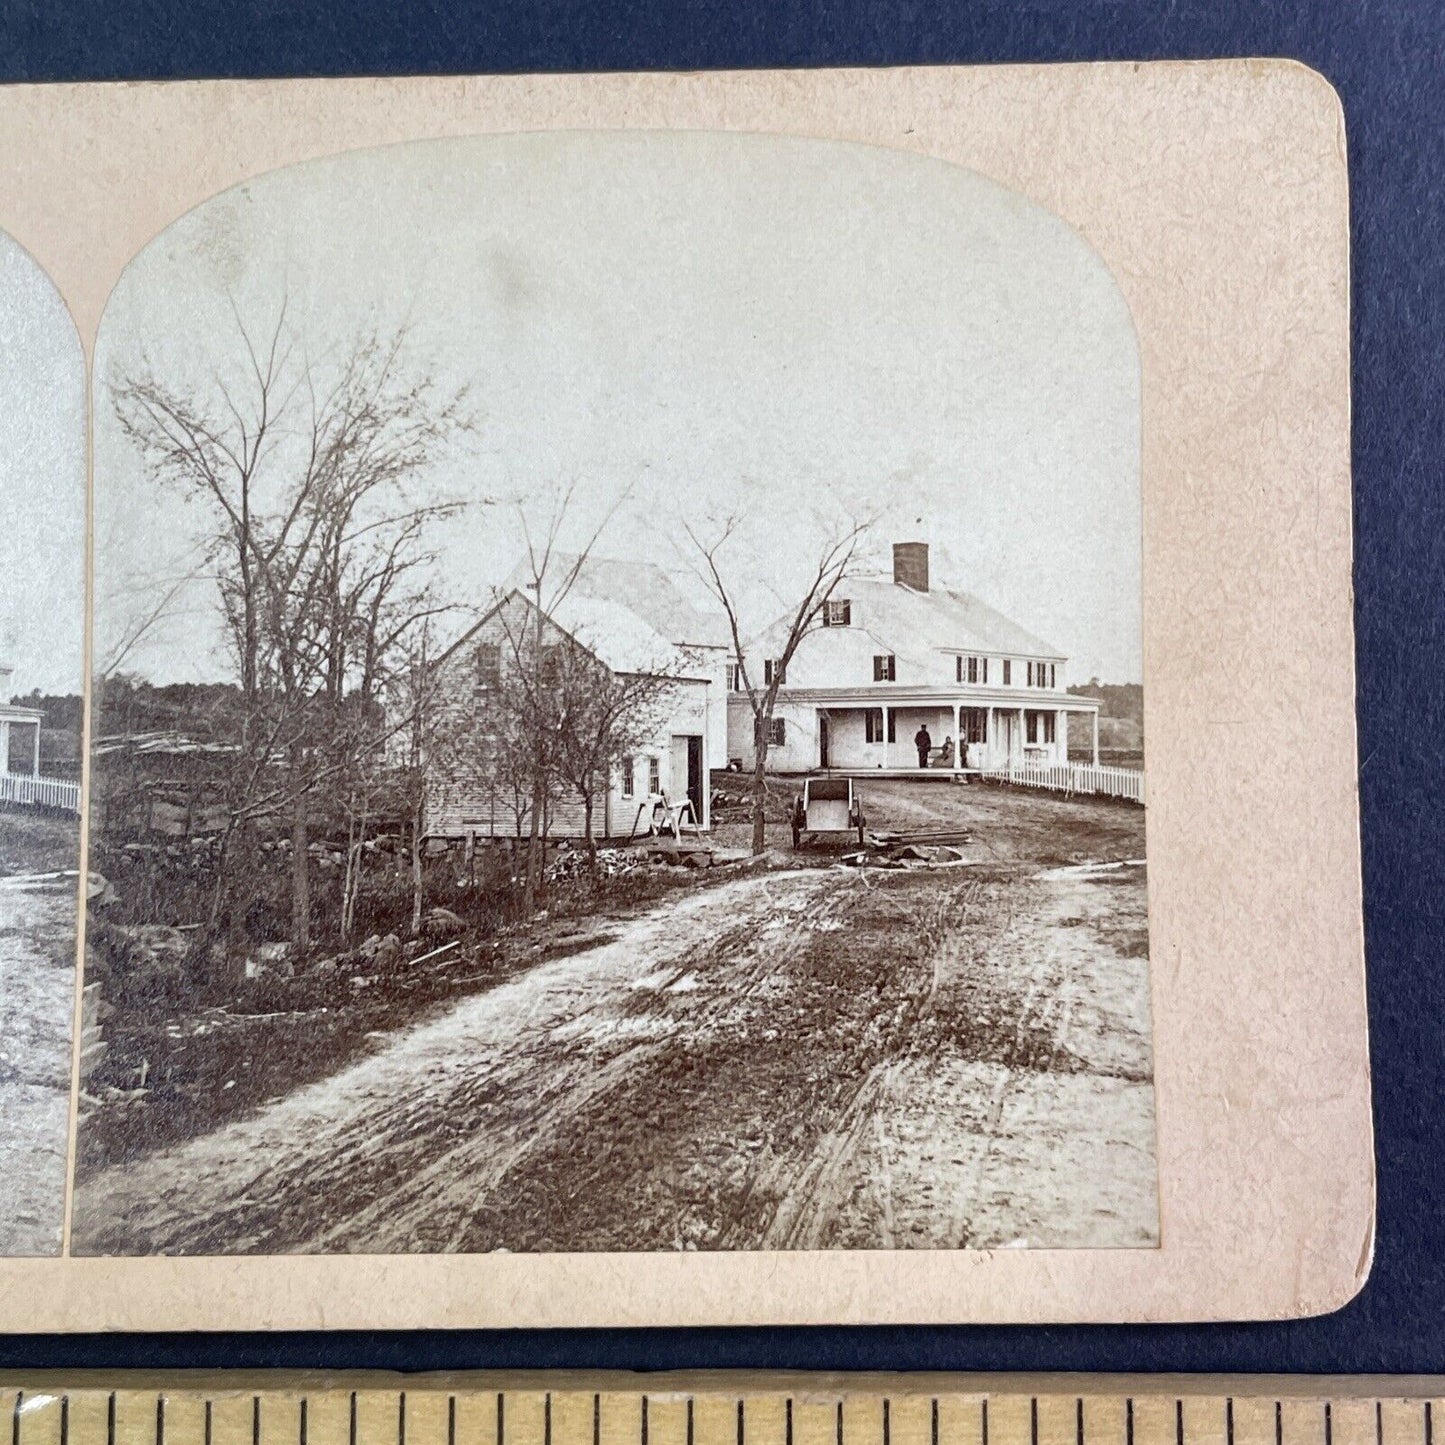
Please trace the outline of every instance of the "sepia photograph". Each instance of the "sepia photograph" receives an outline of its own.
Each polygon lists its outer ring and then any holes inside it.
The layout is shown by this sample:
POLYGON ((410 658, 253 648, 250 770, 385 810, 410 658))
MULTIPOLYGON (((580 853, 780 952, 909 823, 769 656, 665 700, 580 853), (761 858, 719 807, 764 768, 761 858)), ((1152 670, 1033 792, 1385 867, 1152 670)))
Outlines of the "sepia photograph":
MULTIPOLYGON (((71 1250, 85 1256, 822 1250, 1151 1249, 1160 1243, 1146 861, 1139 344, 1118 282, 1083 235, 1039 202, 959 165, 878 147, 775 135, 597 130, 410 142, 296 164, 214 195, 155 236, 124 270, 100 320, 93 365, 93 594, 87 908, 71 1250)), ((6 937, 31 950, 75 899, 80 659, 25 630, 53 617, 73 561, 42 573, 34 611, 7 619, 5 869, 71 880, 70 890, 0 878, 6 937)), ((66 1077, 73 987, 54 959, 66 1077)))
POLYGON ((11 238, 0 231, 0 575, 4 578, 0 615, 0 1256, 59 1255, 61 1248, 69 1150, 78 932, 85 555, 85 368, 78 335, 63 301, 44 271, 11 238))

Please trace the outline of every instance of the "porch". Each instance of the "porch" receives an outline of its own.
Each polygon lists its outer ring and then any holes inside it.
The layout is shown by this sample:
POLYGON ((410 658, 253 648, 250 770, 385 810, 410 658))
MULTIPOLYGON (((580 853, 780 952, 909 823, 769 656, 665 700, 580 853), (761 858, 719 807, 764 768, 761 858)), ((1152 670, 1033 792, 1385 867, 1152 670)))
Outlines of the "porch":
POLYGON ((27 778, 40 778, 40 736, 43 714, 37 709, 8 705, 0 706, 0 773, 27 778))
POLYGON ((976 775, 1013 767, 1056 767, 1069 765, 1069 717, 1088 718, 1090 764, 1099 765, 1098 703, 1094 700, 1057 695, 1002 700, 963 694, 944 698, 834 701, 813 705, 810 723, 816 750, 805 764, 818 770, 901 777, 976 775))

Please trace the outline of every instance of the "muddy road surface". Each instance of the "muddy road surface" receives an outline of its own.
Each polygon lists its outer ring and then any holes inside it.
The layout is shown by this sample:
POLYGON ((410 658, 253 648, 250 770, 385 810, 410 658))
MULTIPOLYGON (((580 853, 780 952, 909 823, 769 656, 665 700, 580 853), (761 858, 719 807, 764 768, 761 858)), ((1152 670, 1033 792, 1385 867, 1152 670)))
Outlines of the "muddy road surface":
POLYGON ((70 1107, 72 1014, 74 1009, 77 881, 74 872, 0 877, 0 1255, 49 1255, 59 1253, 64 1209, 70 1107))
POLYGON ((650 912, 383 1042, 374 1055, 216 1132, 94 1175, 79 1186, 72 1237, 78 1253, 264 1253, 1150 1245, 1158 1237, 1142 866, 1042 869, 1007 864, 889 873, 827 867, 743 876, 665 899, 650 912))

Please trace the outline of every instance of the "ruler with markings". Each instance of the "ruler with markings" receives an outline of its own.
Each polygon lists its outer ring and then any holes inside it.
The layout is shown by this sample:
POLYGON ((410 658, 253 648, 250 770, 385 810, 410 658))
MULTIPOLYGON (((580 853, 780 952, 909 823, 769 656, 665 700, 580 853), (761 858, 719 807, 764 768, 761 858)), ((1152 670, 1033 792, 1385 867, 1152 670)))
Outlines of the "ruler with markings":
POLYGON ((0 1402, 11 1412, 13 1445, 1431 1445, 1445 1378, 1207 1377, 1092 1377, 660 1375, 390 1376, 189 1375, 108 1377, 40 1374, 0 1379, 0 1402))

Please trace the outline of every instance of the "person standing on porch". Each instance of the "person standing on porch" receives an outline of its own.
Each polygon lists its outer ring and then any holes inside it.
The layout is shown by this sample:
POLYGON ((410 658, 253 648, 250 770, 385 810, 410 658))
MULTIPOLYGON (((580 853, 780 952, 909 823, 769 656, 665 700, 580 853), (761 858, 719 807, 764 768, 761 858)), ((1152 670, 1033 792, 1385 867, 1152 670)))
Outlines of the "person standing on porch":
POLYGON ((918 757, 918 767, 923 768, 929 767, 929 757, 932 746, 932 739, 924 723, 915 735, 914 741, 917 749, 918 757))

